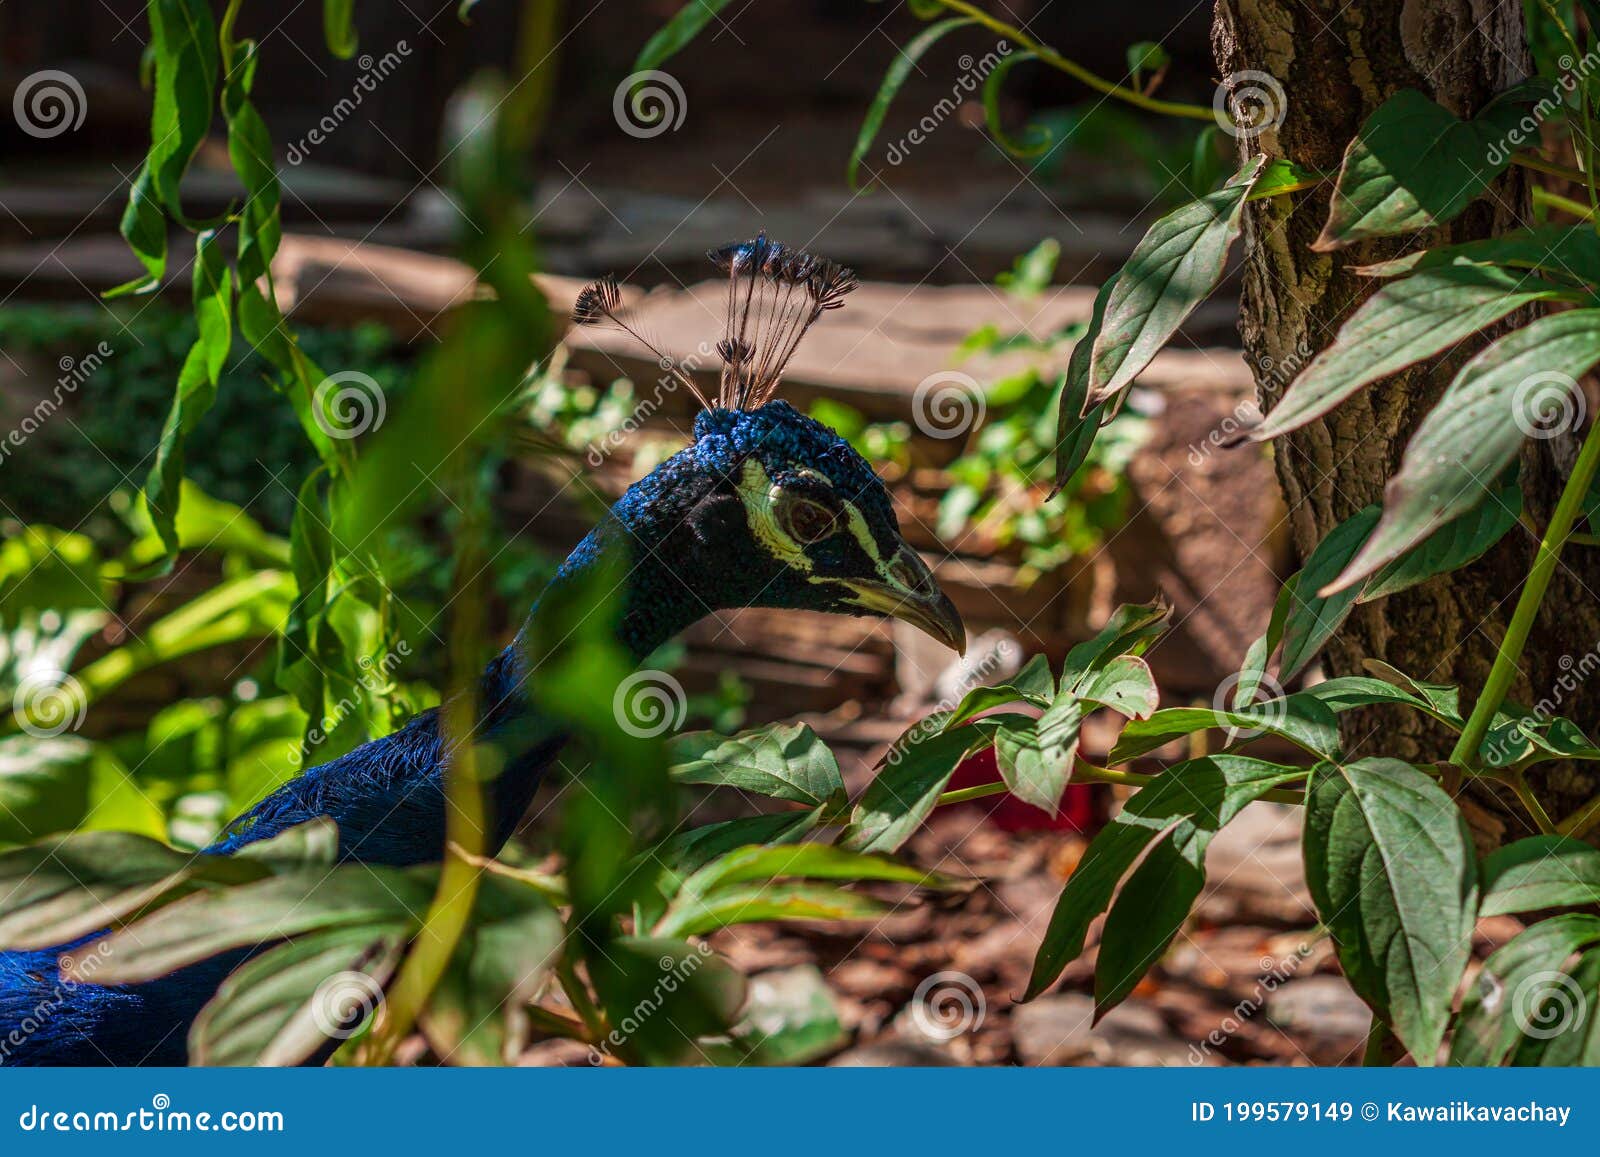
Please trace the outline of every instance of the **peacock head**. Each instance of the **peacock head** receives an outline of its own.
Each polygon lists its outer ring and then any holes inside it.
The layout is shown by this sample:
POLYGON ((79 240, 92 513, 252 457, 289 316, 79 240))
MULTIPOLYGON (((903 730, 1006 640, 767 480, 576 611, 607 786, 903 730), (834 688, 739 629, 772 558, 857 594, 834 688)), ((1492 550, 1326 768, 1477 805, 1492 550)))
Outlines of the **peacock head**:
POLYGON ((868 462, 837 433, 774 396, 784 367, 806 330, 856 286, 853 272, 831 262, 761 237, 712 252, 711 259, 728 277, 727 330, 717 348, 724 364, 717 399, 705 398, 691 376, 651 343, 624 312, 615 282, 601 281, 581 293, 573 317, 578 324, 613 323, 646 345, 677 382, 702 400, 692 443, 633 486, 613 508, 612 526, 626 531, 634 541, 635 574, 627 613, 635 633, 652 642, 713 610, 759 606, 890 617, 912 624, 960 652, 965 650, 965 632, 959 614, 900 529, 889 493, 868 462))

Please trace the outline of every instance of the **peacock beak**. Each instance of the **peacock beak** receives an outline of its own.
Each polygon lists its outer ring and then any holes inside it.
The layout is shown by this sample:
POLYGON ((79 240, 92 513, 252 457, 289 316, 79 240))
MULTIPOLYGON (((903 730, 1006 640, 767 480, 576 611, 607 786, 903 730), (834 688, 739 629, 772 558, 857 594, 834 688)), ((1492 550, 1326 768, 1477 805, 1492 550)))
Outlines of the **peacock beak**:
POLYGON ((938 586, 929 567, 909 545, 902 543, 897 553, 886 563, 880 564, 878 577, 868 580, 841 580, 852 590, 856 604, 868 610, 903 621, 923 631, 963 655, 966 649, 966 632, 959 612, 938 586))

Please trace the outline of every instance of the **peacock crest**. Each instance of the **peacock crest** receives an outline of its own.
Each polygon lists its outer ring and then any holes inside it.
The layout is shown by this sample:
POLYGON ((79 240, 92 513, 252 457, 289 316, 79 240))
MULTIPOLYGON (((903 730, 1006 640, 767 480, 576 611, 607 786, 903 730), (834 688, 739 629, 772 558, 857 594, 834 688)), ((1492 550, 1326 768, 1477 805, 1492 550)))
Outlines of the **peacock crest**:
POLYGON ((775 396, 785 368, 808 329, 828 311, 839 307, 858 284, 854 271, 831 260, 768 239, 763 231, 753 240, 729 244, 706 254, 714 267, 728 278, 723 338, 715 345, 722 364, 718 394, 713 404, 686 369, 660 348, 623 306, 621 291, 614 277, 606 277, 586 287, 577 297, 571 319, 578 325, 609 324, 630 335, 656 357, 665 372, 691 392, 707 409, 750 410, 763 406, 775 396))

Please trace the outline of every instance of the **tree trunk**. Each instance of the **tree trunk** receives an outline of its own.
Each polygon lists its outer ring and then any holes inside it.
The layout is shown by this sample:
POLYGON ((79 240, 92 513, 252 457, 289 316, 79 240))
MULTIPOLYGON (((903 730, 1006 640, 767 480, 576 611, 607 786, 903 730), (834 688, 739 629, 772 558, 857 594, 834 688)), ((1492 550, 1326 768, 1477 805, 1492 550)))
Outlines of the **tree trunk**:
MULTIPOLYGON (((1281 123, 1240 137, 1240 157, 1260 151, 1330 175, 1367 116, 1396 91, 1415 87, 1463 118, 1530 72, 1520 2, 1504 0, 1216 0, 1212 45, 1225 86, 1273 90, 1261 78, 1239 77, 1247 69, 1272 76, 1287 96, 1267 117, 1281 123)), ((1310 249, 1327 217, 1331 180, 1313 190, 1253 203, 1246 216, 1241 333, 1263 410, 1269 410, 1295 376, 1379 283, 1352 274, 1351 268, 1421 246, 1403 241, 1365 242, 1326 256, 1310 249)), ((1482 686, 1532 558, 1536 536, 1519 526, 1477 564, 1404 593, 1358 608, 1323 654, 1331 674, 1361 673, 1363 659, 1378 658, 1418 679, 1460 684, 1465 711, 1482 686)), ((1273 442, 1275 465, 1288 507, 1293 541, 1303 559, 1330 529, 1366 505, 1379 501, 1412 433, 1456 370, 1485 343, 1475 339, 1435 361, 1361 391, 1325 419, 1273 442)), ((1600 568, 1600 549, 1568 549, 1529 642, 1511 698, 1529 705, 1545 700, 1589 731, 1600 712, 1600 679, 1583 685, 1568 670, 1600 642, 1600 568)), ((1427 761, 1445 757, 1451 738, 1415 713, 1386 709, 1351 713, 1344 720, 1349 751, 1427 761)), ((1523 169, 1513 168, 1481 199, 1424 241, 1430 245, 1486 237, 1521 224, 1529 201, 1523 169)), ((1576 449, 1572 438, 1527 442, 1522 460, 1526 509, 1534 526, 1544 526, 1576 449)), ((1529 834, 1531 823, 1514 799, 1477 781, 1463 803, 1482 845, 1529 834)), ((1557 820, 1596 794, 1597 778, 1581 766, 1543 765, 1532 786, 1557 820)))

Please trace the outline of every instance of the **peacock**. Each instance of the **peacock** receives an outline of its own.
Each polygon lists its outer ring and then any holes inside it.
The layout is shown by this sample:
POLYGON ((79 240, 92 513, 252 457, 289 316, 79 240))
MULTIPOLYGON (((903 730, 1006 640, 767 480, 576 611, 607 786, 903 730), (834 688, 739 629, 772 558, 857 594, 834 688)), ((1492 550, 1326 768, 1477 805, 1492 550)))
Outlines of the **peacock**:
MULTIPOLYGON (((900 619, 962 652, 966 637, 958 612, 900 531, 888 492, 867 462, 839 434, 775 397, 784 369, 807 331, 857 286, 852 269, 769 239, 763 234, 707 254, 726 281, 726 321, 718 346, 722 372, 715 402, 704 395, 688 370, 665 355, 626 311, 615 279, 602 279, 581 291, 572 314, 577 325, 616 327, 655 355, 674 386, 688 390, 702 406, 693 424, 693 442, 630 487, 559 568, 516 638, 482 672, 477 735, 501 746, 509 760, 488 794, 489 846, 497 851, 511 835, 568 737, 526 702, 526 641, 543 622, 540 609, 572 605, 560 588, 595 582, 607 555, 624 552, 629 562, 617 627, 619 642, 638 662, 707 613, 742 607, 788 608, 900 619)), ((97 1065, 184 1064, 189 1026, 220 982, 248 953, 227 954, 138 986, 62 985, 56 961, 73 944, 40 951, 0 953, 0 1064, 97 1065)), ((233 821, 207 851, 225 856, 317 816, 336 821, 341 860, 399 866, 438 861, 445 842, 444 749, 436 708, 419 714, 398 730, 300 774, 233 821)))

